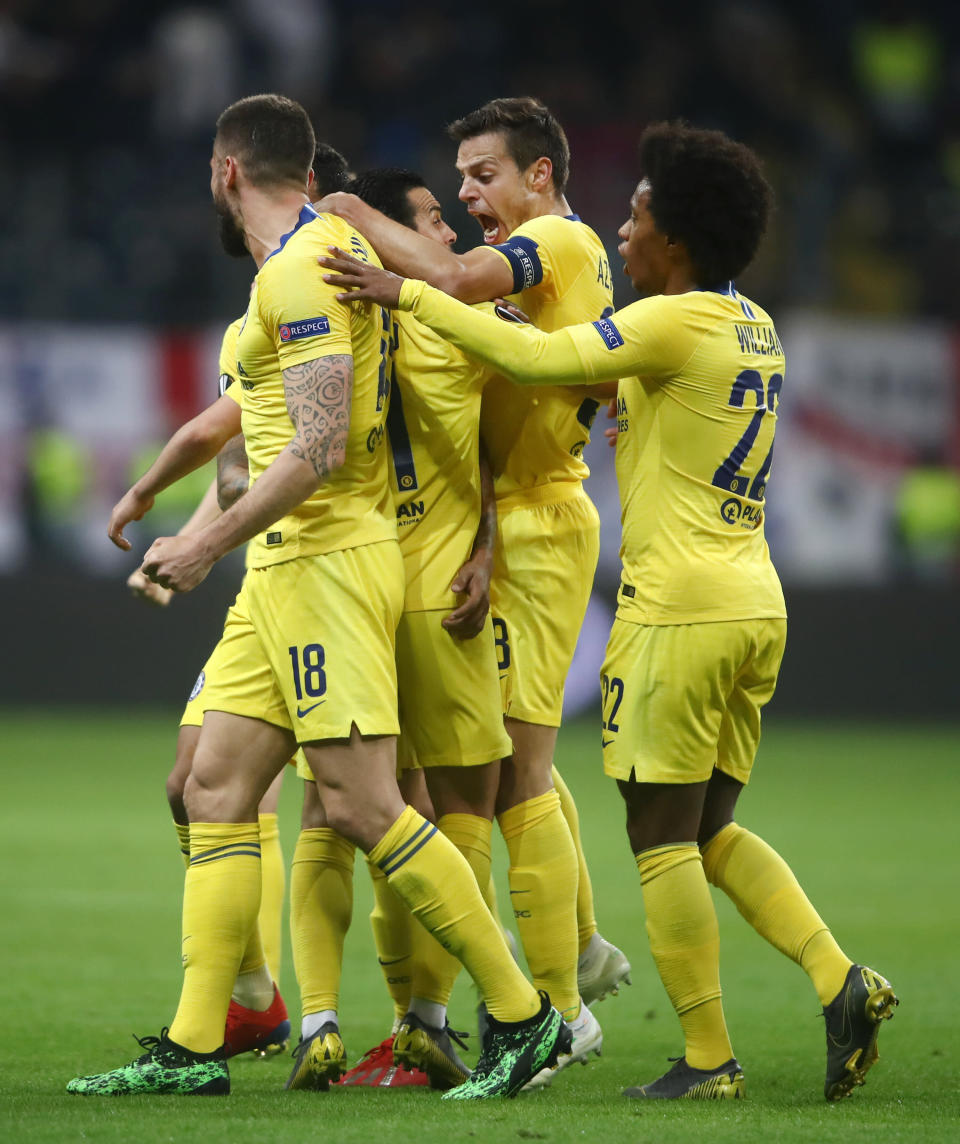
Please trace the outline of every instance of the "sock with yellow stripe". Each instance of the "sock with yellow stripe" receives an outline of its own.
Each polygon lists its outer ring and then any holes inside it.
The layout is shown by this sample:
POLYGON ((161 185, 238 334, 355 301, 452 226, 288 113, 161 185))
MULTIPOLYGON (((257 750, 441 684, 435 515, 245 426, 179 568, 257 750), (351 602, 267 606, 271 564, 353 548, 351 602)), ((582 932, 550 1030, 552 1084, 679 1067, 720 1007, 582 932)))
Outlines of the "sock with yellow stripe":
POLYGON ((536 987, 547 991, 554 1005, 568 1021, 578 1015, 580 1004, 577 977, 578 946, 576 910, 577 856, 557 791, 551 790, 500 813, 498 820, 509 855, 509 880, 512 905, 526 959, 536 987))
POLYGON ((191 863, 185 878, 182 930, 183 986, 178 1008, 168 1034, 174 1042, 198 1053, 215 1052, 223 1043, 227 1009, 244 952, 256 924, 260 895, 260 860, 259 829, 256 823, 191 823, 191 863))
POLYGON ((828 1005, 841 990, 851 964, 806 896, 786 862, 762 839, 732 821, 702 847, 704 871, 709 881, 727 894, 750 925, 774 947, 801 966, 812 980, 822 1005, 828 1005))
POLYGON ((260 911, 258 917, 259 929, 269 971, 275 981, 279 981, 281 972, 283 911, 286 875, 284 859, 280 839, 277 813, 261 813, 259 817, 259 825, 261 852, 261 874, 262 882, 260 911))
POLYGON ((527 1019, 539 1010, 541 1000, 512 959, 485 904, 468 863, 452 843, 419 813, 408 806, 371 850, 368 857, 379 865, 393 890, 446 950, 459 959, 479 986, 490 1013, 498 1020, 513 1022, 527 1019))
POLYGON ((724 1019, 719 978, 719 939, 716 915, 696 843, 679 843, 643 850, 635 856, 641 878, 649 944, 658 972, 683 1029, 687 1064, 696 1069, 713 1069, 727 1062, 733 1055, 724 1019))
POLYGON ((294 854, 291 875, 291 932, 295 972, 301 995, 301 1007, 303 1015, 338 1009, 344 939, 352 918, 353 894, 354 845, 329 827, 301 829, 294 854))
POLYGON ((177 835, 180 852, 184 862, 185 868, 189 869, 190 861, 190 828, 189 824, 174 823, 175 830, 177 835))
MULTIPOLYGON (((412 996, 415 1001, 425 1001, 446 1007, 461 966, 460 961, 443 948, 422 925, 415 925, 412 930, 413 944, 413 969, 412 996)), ((491 872, 491 844, 492 824, 488 819, 478 816, 457 813, 441 816, 437 823, 439 830, 454 844, 470 865, 479 887, 489 885, 491 872)))
POLYGON ((593 934, 597 932, 592 885, 581 842, 578 811, 573 797, 555 766, 552 769, 552 779, 560 799, 561 809, 568 826, 577 855, 579 874, 577 898, 578 956, 585 951, 593 934))

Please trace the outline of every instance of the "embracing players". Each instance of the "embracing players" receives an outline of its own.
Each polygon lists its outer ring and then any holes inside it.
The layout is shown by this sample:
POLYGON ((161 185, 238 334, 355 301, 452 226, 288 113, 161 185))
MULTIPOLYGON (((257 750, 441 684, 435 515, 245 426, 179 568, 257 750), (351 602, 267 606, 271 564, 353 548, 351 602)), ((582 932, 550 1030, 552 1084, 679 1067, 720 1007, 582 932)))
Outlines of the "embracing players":
POLYGON ((604 764, 626 802, 627 830, 640 875, 651 953, 684 1032, 685 1053, 663 1077, 625 1091, 640 1099, 722 1099, 742 1096, 745 1078, 730 1043, 721 1002, 718 929, 708 882, 723 890, 758 933, 805 969, 823 1006, 827 1038, 825 1097, 833 1101, 851 1093, 877 1059, 877 1032, 898 1001, 888 981, 845 955, 778 853, 733 820, 737 798, 750 777, 760 736, 760 712, 774 691, 786 634, 785 603, 763 534, 764 503, 784 372, 783 350, 770 315, 738 293, 732 280, 751 262, 765 229, 771 194, 755 154, 720 133, 662 122, 646 129, 640 143, 640 179, 620 234, 625 270, 643 299, 608 317, 551 333, 502 325, 420 282, 406 282, 343 258, 328 260, 328 280, 356 290, 342 296, 396 306, 525 386, 619 379, 617 461, 623 529, 620 599, 602 674, 604 764))

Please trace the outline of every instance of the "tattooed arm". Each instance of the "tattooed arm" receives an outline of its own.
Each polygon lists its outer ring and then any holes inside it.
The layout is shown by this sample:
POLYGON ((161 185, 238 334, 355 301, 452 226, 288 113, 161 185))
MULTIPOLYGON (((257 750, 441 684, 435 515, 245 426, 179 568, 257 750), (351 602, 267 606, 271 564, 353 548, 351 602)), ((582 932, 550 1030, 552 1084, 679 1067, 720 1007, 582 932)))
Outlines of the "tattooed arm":
POLYGON ((214 563, 229 551, 257 535, 309 497, 344 462, 353 382, 353 360, 351 355, 331 355, 282 371, 287 407, 296 430, 291 441, 247 491, 219 519, 193 536, 157 539, 146 554, 142 570, 151 579, 177 591, 189 591, 204 579, 214 563))
POLYGON ((345 459, 353 383, 353 358, 348 355, 332 355, 283 370, 285 395, 288 412, 297 432, 287 449, 294 455, 310 464, 317 478, 317 487, 334 471, 343 465, 345 459))

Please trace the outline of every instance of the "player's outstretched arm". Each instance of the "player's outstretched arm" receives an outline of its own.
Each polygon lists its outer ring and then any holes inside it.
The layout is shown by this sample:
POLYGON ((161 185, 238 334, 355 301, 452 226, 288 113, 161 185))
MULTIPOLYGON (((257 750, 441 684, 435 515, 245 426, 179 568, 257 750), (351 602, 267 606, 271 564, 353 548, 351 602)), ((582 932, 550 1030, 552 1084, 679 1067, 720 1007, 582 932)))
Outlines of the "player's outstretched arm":
POLYGON ((318 260, 325 268, 324 281, 343 292, 336 295, 339 301, 354 303, 369 299, 389 308, 405 310, 467 354, 491 366, 518 384, 543 385, 577 385, 611 382, 634 374, 665 378, 689 356, 691 348, 687 339, 668 337, 672 325, 649 308, 663 302, 662 297, 640 300, 606 318, 567 327, 548 334, 530 326, 514 324, 466 305, 421 281, 401 278, 355 259, 338 248, 330 247, 330 257, 318 260))
POLYGON ((296 432, 286 448, 275 458, 245 494, 215 521, 196 535, 157 539, 146 554, 142 569, 149 578, 176 591, 189 591, 203 581, 213 564, 225 554, 260 533, 309 497, 345 461, 353 383, 353 359, 351 355, 329 355, 283 370, 283 378, 287 407, 296 432))
POLYGON ((497 526, 497 515, 493 476, 488 458, 481 438, 480 450, 481 515, 470 558, 460 569, 450 587, 453 592, 466 594, 466 599, 440 621, 452 636, 461 639, 472 639, 482 631, 489 608, 490 581, 492 573, 497 526))
POLYGON ((127 551, 132 546, 123 533, 125 526, 133 520, 140 520, 153 506, 156 495, 183 477, 211 460, 228 440, 240 431, 240 406, 229 397, 221 397, 174 433, 155 462, 112 509, 107 535, 116 546, 127 551))
POLYGON ((339 192, 326 197, 316 205, 317 211, 336 214, 345 219, 370 241, 385 267, 402 275, 426 281, 463 302, 472 303, 490 300, 514 292, 513 272, 508 262, 499 254, 485 247, 476 247, 460 255, 433 240, 387 217, 355 195, 339 192))

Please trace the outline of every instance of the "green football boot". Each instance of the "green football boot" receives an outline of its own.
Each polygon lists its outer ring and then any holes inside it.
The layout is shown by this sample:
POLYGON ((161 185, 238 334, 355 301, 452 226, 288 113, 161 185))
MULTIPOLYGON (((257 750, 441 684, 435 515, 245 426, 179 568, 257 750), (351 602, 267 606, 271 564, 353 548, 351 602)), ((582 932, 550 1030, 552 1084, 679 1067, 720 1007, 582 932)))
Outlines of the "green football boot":
POLYGON ((537 1014, 524 1021, 505 1023, 488 1016, 481 1054, 472 1075, 460 1085, 443 1094, 443 1100, 467 1100, 515 1096, 540 1070, 556 1065, 559 1054, 570 1052, 572 1036, 569 1028, 558 1011, 551 1006, 548 996, 541 991, 541 1007, 537 1014))
POLYGON ((159 1037, 135 1038, 146 1052, 130 1064, 109 1072, 71 1079, 67 1086, 67 1093, 85 1095, 172 1094, 227 1095, 230 1091, 229 1073, 222 1048, 213 1053, 197 1054, 169 1040, 168 1029, 164 1027, 159 1037))

